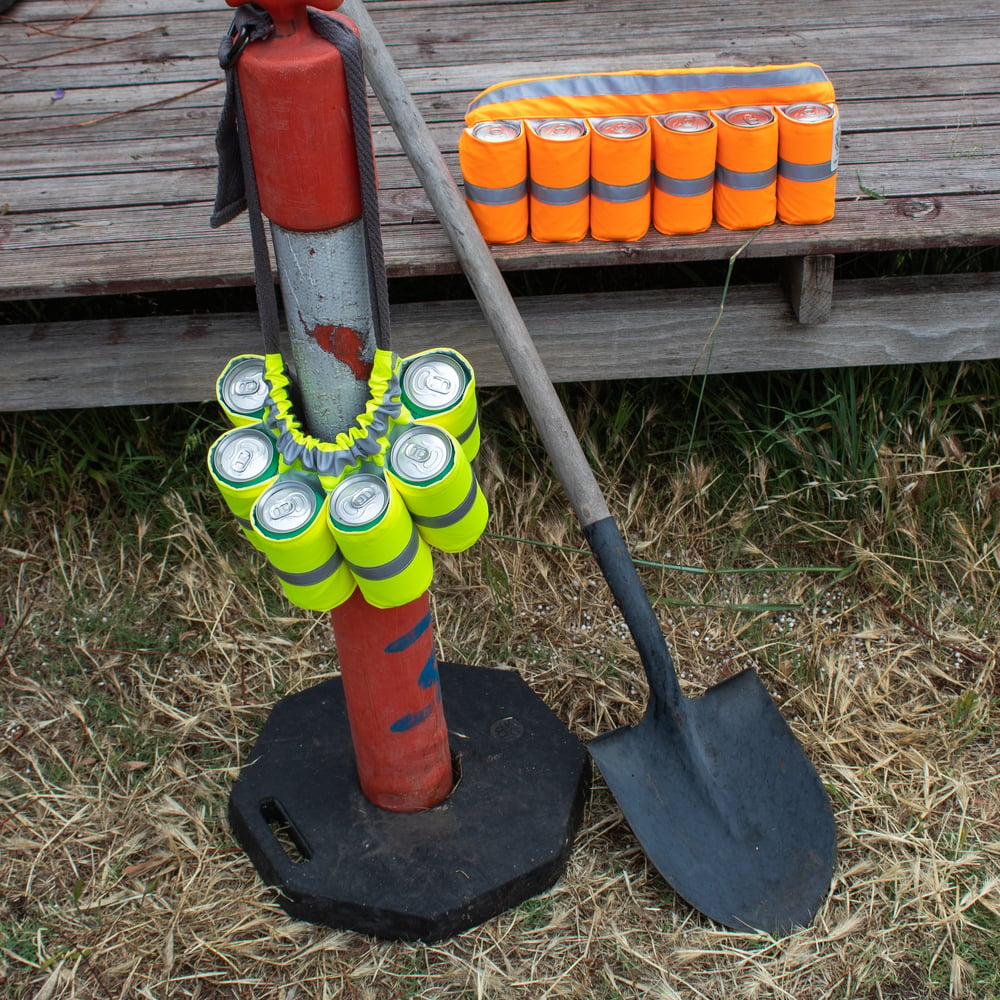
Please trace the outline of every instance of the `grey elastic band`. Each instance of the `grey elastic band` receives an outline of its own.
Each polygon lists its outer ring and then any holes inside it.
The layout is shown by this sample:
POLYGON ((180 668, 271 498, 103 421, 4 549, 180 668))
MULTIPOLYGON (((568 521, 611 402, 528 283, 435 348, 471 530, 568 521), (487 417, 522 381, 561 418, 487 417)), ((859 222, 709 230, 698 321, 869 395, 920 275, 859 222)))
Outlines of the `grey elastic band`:
POLYGON ((591 193, 602 201, 616 203, 626 203, 638 201, 651 191, 651 178, 647 177, 641 182, 625 185, 616 185, 603 183, 592 178, 591 183, 591 193))
POLYGON ((775 182, 777 175, 777 165, 762 171, 748 172, 731 170, 717 163, 715 174, 716 181, 733 190, 749 191, 765 189, 775 182))
POLYGON ((786 160, 778 159, 778 175, 783 178, 794 181, 805 182, 817 182, 829 179, 836 173, 830 161, 816 164, 801 164, 786 160))
POLYGON ((336 549, 328 560, 313 570, 302 572, 296 572, 286 571, 273 567, 276 574, 280 579, 290 585, 303 587, 315 585, 323 582, 332 576, 339 568, 344 561, 342 553, 336 549))
POLYGON ((539 184, 533 181, 530 182, 530 194, 532 198, 546 205, 561 207, 574 205, 585 199, 590 191, 590 178, 580 184, 568 187, 551 187, 539 184))
POLYGON ((451 511, 437 516, 410 514, 414 523, 426 528, 438 529, 451 527, 467 515, 474 505, 478 492, 477 480, 472 476, 470 488, 462 502, 451 511))
POLYGON ((465 194, 470 201, 479 204, 494 206, 514 205, 525 198, 528 192, 528 182, 525 180, 513 186, 501 188, 491 188, 470 184, 467 180, 464 184, 465 194))
POLYGON ((388 562, 377 566, 360 566, 348 560, 348 565, 355 576, 372 581, 384 581, 397 576, 405 570, 413 560, 419 548, 420 540, 415 524, 412 528, 411 536, 406 546, 400 554, 388 562))
POLYGON ((657 170, 654 175, 656 188, 665 194, 680 197, 696 197, 712 192, 715 175, 714 171, 700 178, 688 179, 679 179, 668 176, 657 170))

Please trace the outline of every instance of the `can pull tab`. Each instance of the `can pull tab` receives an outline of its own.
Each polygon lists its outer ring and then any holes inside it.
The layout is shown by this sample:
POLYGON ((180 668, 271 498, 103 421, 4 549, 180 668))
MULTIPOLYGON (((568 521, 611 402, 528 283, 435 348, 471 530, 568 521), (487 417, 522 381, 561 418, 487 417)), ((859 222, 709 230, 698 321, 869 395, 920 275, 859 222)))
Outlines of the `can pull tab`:
POLYGON ((233 469, 236 474, 242 474, 248 468, 253 457, 251 450, 247 448, 241 448, 232 461, 232 465, 233 469))
POLYGON ((238 383, 234 388, 234 394, 238 396, 253 396, 257 394, 261 387, 260 381, 255 378, 245 378, 238 383))
POLYGON ((268 510, 268 514, 272 522, 278 522, 284 519, 297 514, 303 509, 304 505, 302 497, 296 493, 291 495, 273 504, 268 510))
POLYGON ((432 392, 441 395, 447 395, 452 391, 453 383, 450 379, 435 372, 428 370, 417 373, 417 377, 414 381, 417 388, 423 391, 432 392))
MULTIPOLYGON (((306 0, 256 0, 259 6, 263 7, 271 16, 275 24, 276 33, 280 36, 290 34, 296 30, 296 25, 308 24, 304 16, 308 6, 325 11, 333 11, 340 7, 342 0, 311 0, 307 4, 306 0)), ((226 0, 227 5, 231 7, 239 7, 252 0, 226 0)))
POLYGON ((413 462, 420 465, 424 465, 429 461, 432 456, 430 450, 417 442, 413 442, 404 447, 404 455, 413 462))
POLYGON ((354 509, 361 511, 377 498, 377 492, 375 487, 367 486, 360 489, 350 497, 349 502, 354 509))

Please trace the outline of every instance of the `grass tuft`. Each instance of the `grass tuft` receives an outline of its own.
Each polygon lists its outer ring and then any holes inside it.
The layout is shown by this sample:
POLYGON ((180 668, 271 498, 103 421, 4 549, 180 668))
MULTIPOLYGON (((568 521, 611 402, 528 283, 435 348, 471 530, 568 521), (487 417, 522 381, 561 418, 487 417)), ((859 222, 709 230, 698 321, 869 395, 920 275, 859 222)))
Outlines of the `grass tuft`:
MULTIPOLYGON (((1000 595, 1000 365, 994 363, 707 378, 703 389, 681 380, 560 387, 560 392, 626 536, 690 695, 745 667, 756 668, 829 788, 839 835, 838 865, 829 896, 810 926, 779 940, 724 930, 689 909, 652 869, 603 783, 596 780, 566 873, 552 890, 451 940, 431 946, 385 942, 287 919, 227 829, 227 792, 269 709, 282 695, 314 685, 337 670, 336 648, 325 618, 293 610, 225 512, 206 475, 205 452, 222 425, 210 406, 0 416, 0 844, 0 986, 10 1000, 130 997, 278 1000, 437 998, 793 998, 799 1000, 994 1000, 1000 996, 1000 758, 993 735, 1000 720, 997 660, 1000 595)), ((470 552, 437 558, 432 597, 436 643, 445 658, 517 669, 581 740, 641 718, 647 691, 636 653, 514 392, 483 392, 480 477, 493 512, 489 532, 470 552)))

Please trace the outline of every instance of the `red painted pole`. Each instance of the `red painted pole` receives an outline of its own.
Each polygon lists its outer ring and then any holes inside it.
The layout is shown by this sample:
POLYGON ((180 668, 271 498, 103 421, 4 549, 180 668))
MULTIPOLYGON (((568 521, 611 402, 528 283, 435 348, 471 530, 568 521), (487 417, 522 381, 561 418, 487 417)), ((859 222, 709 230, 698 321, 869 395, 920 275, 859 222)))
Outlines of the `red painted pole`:
MULTIPOLYGON (((289 331, 309 432, 328 441, 347 429, 365 406, 375 340, 368 287, 359 180, 345 72, 339 51, 311 30, 303 0, 261 0, 276 22, 273 37, 249 44, 236 63, 262 209, 270 220, 289 331)), ((452 786, 452 769, 441 699, 427 594, 401 607, 385 610, 372 607, 359 591, 331 613, 360 784, 368 800, 389 811, 412 812, 434 807, 446 798, 452 786)), ((341 0, 314 0, 312 5, 332 12, 341 0)), ((246 0, 227 0, 232 7, 246 0)))
POLYGON ((357 589, 350 599, 331 612, 360 783, 365 796, 379 807, 400 812, 418 811, 443 801, 451 790, 453 780, 427 593, 402 607, 383 610, 371 607, 357 589))

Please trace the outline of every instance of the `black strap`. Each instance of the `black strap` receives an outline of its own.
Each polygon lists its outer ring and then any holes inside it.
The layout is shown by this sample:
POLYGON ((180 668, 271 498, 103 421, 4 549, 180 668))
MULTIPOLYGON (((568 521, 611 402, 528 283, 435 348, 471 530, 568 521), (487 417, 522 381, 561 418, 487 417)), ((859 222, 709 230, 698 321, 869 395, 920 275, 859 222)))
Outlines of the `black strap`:
MULTIPOLYGON (((229 32, 220 44, 219 59, 227 78, 227 91, 216 135, 219 165, 216 201, 210 225, 221 226, 247 209, 253 249, 256 292, 266 353, 280 353, 278 312, 271 267, 235 65, 247 42, 269 38, 274 26, 268 14, 252 3, 238 8, 229 32)), ((339 49, 344 66, 359 173, 371 312, 376 348, 389 349, 391 345, 388 294, 378 204, 378 191, 367 99, 367 91, 360 40, 347 24, 310 9, 308 14, 312 30, 339 49)))

